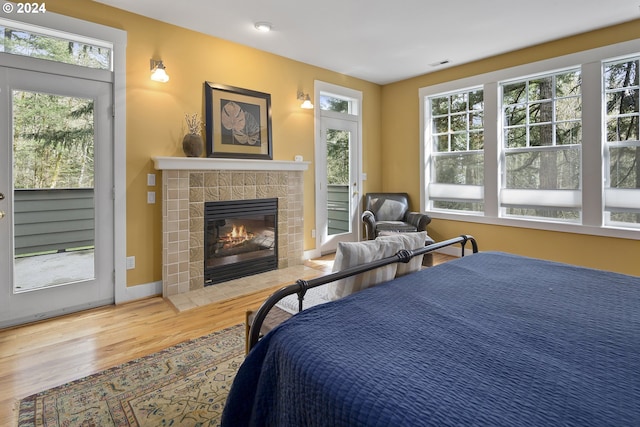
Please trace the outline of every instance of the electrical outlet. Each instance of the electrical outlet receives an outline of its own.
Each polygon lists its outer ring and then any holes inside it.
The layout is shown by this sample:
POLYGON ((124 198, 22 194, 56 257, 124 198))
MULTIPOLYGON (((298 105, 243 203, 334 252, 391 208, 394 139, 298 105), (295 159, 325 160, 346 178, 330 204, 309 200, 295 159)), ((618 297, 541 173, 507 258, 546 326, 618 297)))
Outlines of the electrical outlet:
POLYGON ((154 174, 147 174, 147 185, 150 186, 155 186, 156 184, 156 175, 154 174))
POLYGON ((156 193, 152 191, 148 192, 147 193, 147 203, 150 204, 155 204, 156 199, 155 198, 156 193))
POLYGON ((317 230, 313 229, 311 231, 311 236, 312 238, 316 238, 316 231, 317 230))
POLYGON ((135 256, 130 256, 126 258, 126 269, 129 270, 134 269, 135 267, 135 256))

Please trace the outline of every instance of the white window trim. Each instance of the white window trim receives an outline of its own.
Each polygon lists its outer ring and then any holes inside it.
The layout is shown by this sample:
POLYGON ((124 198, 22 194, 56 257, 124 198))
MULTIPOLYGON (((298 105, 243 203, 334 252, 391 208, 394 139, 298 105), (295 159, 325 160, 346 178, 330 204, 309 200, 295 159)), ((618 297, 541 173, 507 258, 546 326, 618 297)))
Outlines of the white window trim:
MULTIPOLYGON (((467 213, 429 211, 431 218, 507 226, 640 240, 640 230, 604 226, 603 213, 605 194, 603 187, 602 145, 603 135, 602 117, 601 70, 602 60, 640 53, 640 39, 634 40, 532 63, 421 88, 418 92, 420 122, 421 208, 427 210, 430 182, 428 123, 425 122, 428 97, 448 92, 463 91, 471 87, 484 86, 485 114, 484 136, 486 142, 484 148, 485 156, 484 215, 467 213), (582 82, 583 112, 582 170, 590 172, 582 175, 582 224, 552 222, 528 218, 502 218, 499 214, 500 179, 500 156, 502 152, 499 142, 501 123, 498 94, 499 82, 510 80, 582 65, 582 82)), ((607 197, 614 197, 612 192, 606 191, 607 197)), ((572 197, 575 203, 575 193, 572 197)))
MULTIPOLYGON (((78 34, 68 32, 68 31, 55 29, 55 31, 50 27, 44 27, 39 25, 35 25, 25 22, 28 20, 21 21, 17 21, 9 19, 0 18, 0 24, 5 25, 12 28, 30 33, 46 36, 58 39, 68 40, 80 43, 84 43, 91 46, 102 47, 111 49, 113 53, 113 43, 102 39, 93 38, 78 34)), ((113 71, 113 55, 110 62, 109 71, 113 71)))
MULTIPOLYGON (((57 63, 46 60, 48 73, 60 66, 60 73, 66 73, 73 69, 82 68, 82 73, 95 73, 101 76, 105 73, 109 73, 113 82, 114 138, 114 249, 115 303, 117 304, 144 297, 158 294, 158 288, 161 294, 161 283, 157 282, 133 287, 127 287, 126 262, 126 181, 126 115, 126 58, 127 36, 126 31, 50 12, 42 14, 29 14, 19 15, 20 22, 62 32, 82 35, 93 41, 100 40, 108 41, 113 47, 112 57, 113 71, 86 69, 68 64, 57 63)), ((18 60, 46 61, 28 57, 21 58, 14 55, 18 60)), ((19 16, 12 14, 12 19, 19 16)))
MULTIPOLYGON (((358 138, 358 154, 356 160, 358 178, 356 187, 356 191, 359 193, 363 183, 362 174, 362 154, 363 148, 362 143, 363 139, 362 134, 362 113, 363 95, 361 91, 325 82, 318 80, 314 80, 314 98, 316 101, 314 116, 314 153, 315 159, 319 159, 323 154, 319 152, 319 146, 318 141, 322 138, 321 131, 321 121, 323 117, 331 118, 335 118, 352 121, 357 123, 358 138), (350 113, 341 113, 332 111, 322 110, 320 106, 320 98, 322 94, 330 94, 335 97, 353 101, 350 113)), ((323 227, 317 213, 318 209, 324 202, 321 198, 317 187, 316 189, 315 206, 316 217, 315 232, 315 250, 309 255, 315 257, 320 255, 320 249, 322 245, 320 229, 323 227)), ((321 170, 316 164, 315 173, 315 180, 316 184, 326 181, 326 170, 321 170)), ((361 231, 359 227, 355 232, 358 240, 361 238, 361 231)), ((362 206, 360 202, 357 208, 358 216, 362 211, 362 206)))

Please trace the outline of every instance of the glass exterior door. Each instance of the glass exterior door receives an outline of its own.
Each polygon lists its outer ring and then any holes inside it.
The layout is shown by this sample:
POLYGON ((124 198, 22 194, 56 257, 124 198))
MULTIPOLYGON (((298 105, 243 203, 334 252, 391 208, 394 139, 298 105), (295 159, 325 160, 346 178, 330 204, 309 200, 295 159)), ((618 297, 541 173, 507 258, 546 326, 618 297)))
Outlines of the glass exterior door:
POLYGON ((355 122, 332 118, 323 118, 322 137, 324 160, 326 164, 326 181, 320 186, 327 191, 323 192, 324 202, 324 226, 321 232, 321 249, 323 253, 334 251, 339 241, 357 241, 358 214, 358 203, 359 197, 357 165, 357 127, 355 122))
POLYGON ((0 207, 4 214, 0 222, 0 235, 5 243, 0 250, 0 266, 2 301, 0 305, 0 326, 15 324, 69 311, 112 302, 114 293, 113 272, 113 173, 112 169, 111 84, 9 68, 0 68, 1 128, 6 129, 2 136, 0 191, 3 195, 0 207))

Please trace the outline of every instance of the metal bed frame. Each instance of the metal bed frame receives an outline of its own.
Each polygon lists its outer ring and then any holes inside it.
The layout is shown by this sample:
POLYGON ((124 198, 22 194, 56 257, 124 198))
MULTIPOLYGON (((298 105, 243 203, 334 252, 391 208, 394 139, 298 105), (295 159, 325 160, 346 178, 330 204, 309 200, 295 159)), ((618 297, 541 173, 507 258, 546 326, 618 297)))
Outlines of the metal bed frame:
POLYGON ((303 305, 304 297, 308 289, 327 284, 334 281, 342 279, 365 272, 397 262, 408 263, 413 257, 426 254, 448 246, 450 246, 460 243, 462 248, 462 256, 465 256, 465 247, 468 241, 472 244, 472 253, 478 253, 478 246, 475 238, 469 235, 461 235, 461 236, 440 242, 428 245, 418 249, 410 250, 403 249, 392 256, 360 265, 352 267, 320 277, 308 280, 298 279, 296 283, 282 288, 273 293, 260 307, 257 311, 249 328, 247 348, 249 351, 256 345, 260 337, 260 332, 262 325, 271 309, 283 298, 289 295, 298 294, 298 307, 299 311, 303 311, 303 305))

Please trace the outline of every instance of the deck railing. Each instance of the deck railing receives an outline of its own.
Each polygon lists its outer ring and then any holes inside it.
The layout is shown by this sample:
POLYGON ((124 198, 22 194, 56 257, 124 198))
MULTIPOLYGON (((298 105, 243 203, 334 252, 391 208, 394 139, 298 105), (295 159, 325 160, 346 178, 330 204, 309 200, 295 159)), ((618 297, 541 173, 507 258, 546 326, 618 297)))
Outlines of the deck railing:
POLYGON ((349 197, 349 185, 334 185, 336 184, 327 186, 328 192, 327 198, 328 200, 327 206, 328 214, 328 234, 331 235, 345 233, 350 231, 350 220, 349 197))
POLYGON ((90 247, 94 245, 94 188, 83 188, 81 189, 42 189, 14 190, 15 255, 22 255, 50 251, 61 251, 83 247, 90 247))

